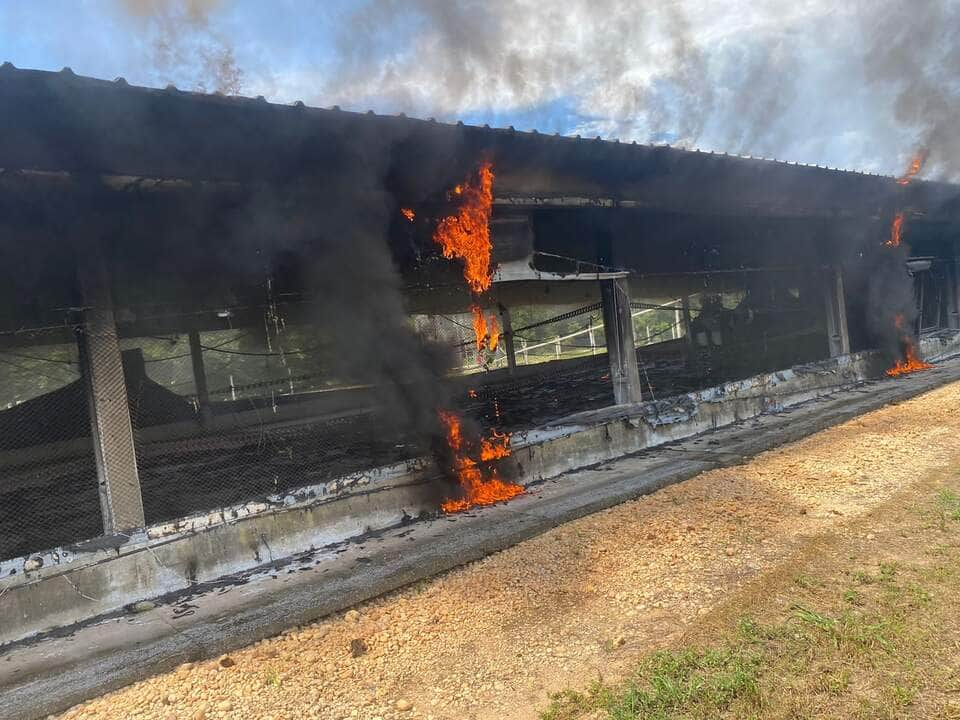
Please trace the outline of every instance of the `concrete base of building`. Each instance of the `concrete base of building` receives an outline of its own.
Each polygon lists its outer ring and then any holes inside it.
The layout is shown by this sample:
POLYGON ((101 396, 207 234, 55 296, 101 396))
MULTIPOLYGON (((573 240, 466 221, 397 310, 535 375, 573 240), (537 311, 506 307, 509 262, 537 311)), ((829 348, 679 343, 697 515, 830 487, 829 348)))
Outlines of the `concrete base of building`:
POLYGON ((0 626, 7 642, 0 650, 0 719, 37 717, 183 662, 221 653, 512 545, 565 521, 605 508, 721 465, 736 464, 752 454, 801 437, 870 410, 960 378, 960 360, 945 361, 935 369, 899 379, 875 381, 866 393, 859 387, 879 370, 876 356, 866 354, 843 357, 671 399, 585 413, 519 437, 513 459, 529 493, 504 505, 444 518, 411 519, 436 507, 436 493, 425 479, 426 465, 381 474, 380 479, 319 501, 285 509, 268 509, 196 529, 129 540, 131 547, 101 548, 95 563, 85 558, 12 576, 0 584, 0 626), (130 622, 130 605, 149 598, 155 603, 130 622), (670 442, 670 453, 635 453, 670 442), (189 597, 192 614, 177 611, 189 597), (214 592, 234 584, 235 593, 214 592))

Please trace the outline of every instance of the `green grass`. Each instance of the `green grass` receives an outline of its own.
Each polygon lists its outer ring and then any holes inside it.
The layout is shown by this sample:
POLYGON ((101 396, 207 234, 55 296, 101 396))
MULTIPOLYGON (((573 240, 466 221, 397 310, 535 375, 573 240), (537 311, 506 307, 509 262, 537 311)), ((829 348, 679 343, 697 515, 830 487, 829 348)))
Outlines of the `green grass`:
MULTIPOLYGON (((847 608, 835 615, 795 603, 789 616, 779 623, 764 625, 749 617, 740 618, 734 635, 722 647, 658 652, 643 659, 632 678, 616 686, 597 681, 584 692, 569 690, 551 696, 548 708, 541 715, 542 720, 572 720, 586 716, 622 720, 703 720, 720 717, 743 718, 759 717, 769 694, 783 689, 774 685, 785 672, 799 676, 799 685, 810 685, 807 691, 835 697, 847 694, 856 669, 882 666, 884 657, 896 667, 882 704, 865 711, 867 717, 887 717, 877 713, 877 707, 903 707, 913 702, 917 689, 899 680, 904 669, 896 656, 897 644, 907 626, 897 605, 891 603, 878 611, 862 612, 847 608)), ((918 588, 904 589, 897 595, 915 597, 918 588)))
MULTIPOLYGON (((960 537, 952 536, 944 546, 940 530, 927 525, 911 527, 914 537, 926 528, 930 538, 893 548, 878 539, 874 549, 884 560, 866 567, 850 567, 850 558, 838 552, 832 568, 818 558, 800 572, 784 578, 778 587, 793 600, 771 602, 772 587, 757 593, 754 608, 768 620, 746 615, 697 637, 707 637, 706 647, 680 647, 639 658, 631 675, 618 684, 598 680, 584 690, 569 689, 552 696, 541 720, 681 720, 781 718, 795 720, 825 717, 892 720, 896 718, 960 718, 960 702, 953 704, 960 687, 959 676, 942 668, 954 666, 960 631, 948 632, 944 629, 960 627, 953 620, 960 612, 960 537)), ((925 513, 938 508, 954 535, 960 526, 960 495, 943 490, 925 504, 925 513)))
POLYGON ((272 667, 268 667, 264 674, 264 681, 267 686, 278 688, 282 686, 282 679, 278 671, 272 667))
POLYGON ((944 519, 960 522, 960 496, 951 490, 947 489, 942 489, 938 494, 937 498, 940 511, 944 519))
POLYGON ((611 720, 630 720, 634 718, 665 720, 676 717, 709 718, 729 708, 735 701, 747 705, 759 702, 758 672, 759 657, 743 648, 717 650, 687 650, 680 652, 659 652, 648 657, 632 679, 615 691, 598 681, 585 694, 569 690, 552 696, 552 706, 541 716, 546 720, 563 720, 577 717, 585 711, 603 710, 611 720))

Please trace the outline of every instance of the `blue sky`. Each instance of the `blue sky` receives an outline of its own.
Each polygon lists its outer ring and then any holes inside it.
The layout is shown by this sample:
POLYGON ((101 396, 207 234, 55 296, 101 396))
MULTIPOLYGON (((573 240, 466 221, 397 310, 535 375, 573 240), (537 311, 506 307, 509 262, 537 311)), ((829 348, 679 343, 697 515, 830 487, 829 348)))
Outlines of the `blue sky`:
MULTIPOLYGON (((551 6, 532 0, 175 0, 0 0, 0 58, 21 67, 57 70, 67 65, 79 74, 110 79, 121 76, 134 84, 212 90, 223 82, 223 67, 239 70, 230 89, 280 103, 302 99, 309 104, 393 113, 553 132, 659 142, 896 174, 921 140, 923 128, 896 120, 899 80, 865 73, 870 18, 825 0, 668 0, 648 4, 626 0, 572 0, 551 6), (190 2, 204 10, 194 17, 185 10, 190 2)), ((905 0, 878 0, 871 10, 906 8, 905 0)), ((937 55, 924 58, 924 72, 936 72, 937 55)))
MULTIPOLYGON (((0 4, 0 56, 20 67, 55 70, 68 66, 79 74, 110 79, 121 75, 133 84, 154 85, 173 77, 188 86, 197 83, 186 68, 183 72, 157 67, 153 57, 152 19, 127 12, 121 0, 3 0, 0 4)), ((268 82, 273 70, 283 73, 314 72, 331 60, 336 25, 351 4, 345 0, 330 0, 319 5, 290 0, 222 2, 213 8, 208 17, 208 26, 217 34, 229 39, 241 68, 250 68, 251 80, 257 84, 268 82), (312 6, 317 9, 305 12, 300 8, 312 6)))

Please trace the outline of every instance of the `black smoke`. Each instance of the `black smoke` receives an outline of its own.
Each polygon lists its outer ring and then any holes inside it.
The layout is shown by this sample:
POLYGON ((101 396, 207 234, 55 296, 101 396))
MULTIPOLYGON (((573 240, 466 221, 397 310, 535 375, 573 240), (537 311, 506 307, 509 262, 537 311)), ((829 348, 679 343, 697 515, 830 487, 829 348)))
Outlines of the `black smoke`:
POLYGON ((311 299, 311 321, 328 346, 331 376, 348 383, 369 386, 385 428, 428 440, 441 434, 436 411, 450 403, 445 377, 452 363, 449 349, 433 344, 416 333, 410 323, 403 291, 404 282, 391 249, 391 225, 397 221, 400 208, 386 184, 397 139, 382 137, 374 126, 356 122, 337 135, 324 137, 329 149, 321 161, 310 167, 291 167, 289 176, 254 195, 235 212, 226 231, 232 240, 220 257, 229 267, 241 265, 248 276, 275 274, 280 262, 291 286, 311 299))

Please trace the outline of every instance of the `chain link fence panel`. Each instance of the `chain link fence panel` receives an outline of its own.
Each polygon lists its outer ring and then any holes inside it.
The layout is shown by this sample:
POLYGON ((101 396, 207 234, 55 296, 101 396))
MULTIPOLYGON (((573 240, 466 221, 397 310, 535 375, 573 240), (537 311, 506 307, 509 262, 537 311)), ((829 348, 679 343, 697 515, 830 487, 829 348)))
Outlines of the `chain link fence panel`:
POLYGON ((247 330, 203 332, 171 335, 125 339, 122 343, 146 519, 148 525, 265 497, 278 496, 376 466, 397 462, 425 450, 405 437, 402 429, 377 417, 373 388, 331 375, 330 349, 310 326, 290 327, 275 335, 247 330))
POLYGON ((2 337, 4 344, 0 354, 0 559, 7 559, 99 536, 103 531, 96 462, 91 435, 90 410, 86 385, 81 372, 76 337, 81 328, 66 326, 33 332, 23 332, 2 337))

